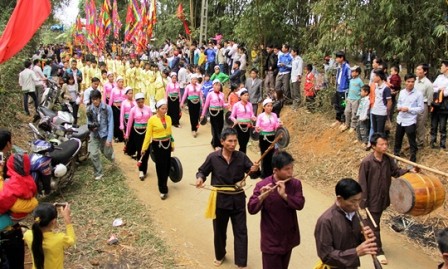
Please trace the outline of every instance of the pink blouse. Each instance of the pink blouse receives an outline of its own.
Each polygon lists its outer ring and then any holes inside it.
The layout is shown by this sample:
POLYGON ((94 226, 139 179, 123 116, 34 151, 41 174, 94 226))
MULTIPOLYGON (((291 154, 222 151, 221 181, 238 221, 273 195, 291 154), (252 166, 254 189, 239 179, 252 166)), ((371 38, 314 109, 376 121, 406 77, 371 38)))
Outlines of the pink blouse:
POLYGON ((129 114, 129 118, 126 130, 126 137, 130 138, 129 137, 131 130, 131 128, 135 125, 146 125, 149 119, 152 115, 152 112, 150 107, 146 105, 145 104, 143 108, 139 108, 136 104, 131 110, 129 114))
POLYGON ((256 127, 259 127, 261 132, 275 132, 279 126, 278 116, 274 113, 267 114, 266 112, 260 114, 257 118, 256 127))
POLYGON ((202 115, 200 116, 205 116, 205 115, 207 112, 209 107, 213 109, 225 109, 223 108, 227 105, 224 102, 224 94, 221 92, 216 93, 215 91, 208 93, 205 103, 203 106, 202 115))
POLYGON ((233 106, 231 116, 229 117, 234 123, 237 119, 240 122, 246 122, 250 121, 252 117, 254 117, 252 105, 250 102, 247 102, 246 105, 243 105, 242 101, 239 101, 233 106))
POLYGON ((108 82, 103 85, 103 102, 106 102, 106 98, 109 98, 112 91, 116 86, 116 83, 115 83, 108 82))
POLYGON ((109 105, 111 106, 116 102, 120 103, 127 99, 125 92, 125 88, 121 89, 120 89, 117 87, 115 87, 111 92, 109 101, 109 105))
POLYGON ((180 94, 180 87, 179 83, 176 82, 175 84, 173 83, 168 83, 168 84, 166 88, 165 94, 165 98, 166 100, 169 96, 174 97, 179 96, 180 94))
POLYGON ((130 101, 127 99, 122 102, 120 112, 120 130, 124 130, 124 127, 125 119, 128 119, 129 117, 130 110, 136 105, 136 102, 134 101, 130 101))
POLYGON ((185 89, 184 94, 182 97, 182 100, 180 106, 183 106, 184 103, 187 98, 187 96, 189 100, 199 98, 199 100, 202 100, 203 93, 202 93, 200 84, 196 84, 196 86, 193 86, 193 84, 189 84, 185 89))

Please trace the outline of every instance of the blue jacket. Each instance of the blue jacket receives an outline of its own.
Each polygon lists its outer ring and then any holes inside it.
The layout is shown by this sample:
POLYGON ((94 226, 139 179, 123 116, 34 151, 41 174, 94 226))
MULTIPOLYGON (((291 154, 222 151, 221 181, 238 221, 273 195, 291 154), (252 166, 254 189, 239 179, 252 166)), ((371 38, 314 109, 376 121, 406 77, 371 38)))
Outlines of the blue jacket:
POLYGON ((288 53, 284 53, 279 56, 277 65, 279 73, 286 72, 291 72, 292 68, 292 63, 293 59, 289 52, 288 53), (284 66, 279 65, 283 62, 284 66))
POLYGON ((207 56, 207 62, 210 63, 214 63, 215 61, 216 54, 214 50, 215 49, 207 49, 206 48, 205 53, 207 56))
POLYGON ((337 73, 336 78, 337 88, 337 92, 346 92, 349 88, 349 82, 351 78, 351 74, 350 65, 346 62, 344 62, 340 68, 339 67, 337 73), (340 83, 338 85, 338 80, 340 72, 342 72, 340 83))
POLYGON ((90 135, 93 138, 99 138, 104 139, 105 137, 107 142, 112 142, 114 130, 114 124, 112 108, 104 103, 100 103, 99 111, 99 115, 97 114, 93 104, 89 105, 87 109, 87 114, 92 116, 86 118, 89 125, 95 122, 99 122, 99 127, 95 131, 91 131, 90 135))
POLYGON ((213 90, 213 84, 211 80, 208 81, 203 83, 202 88, 203 95, 204 101, 207 96, 209 92, 213 90))

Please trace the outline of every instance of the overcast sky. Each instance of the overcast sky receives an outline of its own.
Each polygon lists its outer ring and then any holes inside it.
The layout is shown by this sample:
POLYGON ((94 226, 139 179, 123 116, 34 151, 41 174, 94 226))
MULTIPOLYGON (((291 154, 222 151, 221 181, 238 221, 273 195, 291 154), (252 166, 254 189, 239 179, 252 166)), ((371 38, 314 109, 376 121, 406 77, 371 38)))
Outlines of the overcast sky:
POLYGON ((73 24, 76 20, 79 11, 78 7, 79 3, 80 0, 71 0, 68 6, 64 6, 63 8, 56 11, 55 16, 55 17, 63 22, 63 24, 69 25, 73 24))

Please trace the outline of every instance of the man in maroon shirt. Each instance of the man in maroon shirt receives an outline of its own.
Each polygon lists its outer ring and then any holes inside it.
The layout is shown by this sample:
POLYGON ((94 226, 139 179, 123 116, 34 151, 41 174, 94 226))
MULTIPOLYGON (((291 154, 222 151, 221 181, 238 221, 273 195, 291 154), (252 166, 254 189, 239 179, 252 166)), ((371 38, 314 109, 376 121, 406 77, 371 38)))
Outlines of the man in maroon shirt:
POLYGON ((292 249, 300 244, 300 233, 296 211, 303 209, 305 203, 305 199, 302 192, 302 186, 300 180, 293 178, 293 157, 287 152, 281 151, 273 155, 272 161, 274 174, 257 183, 253 193, 248 203, 248 210, 250 214, 255 214, 261 211, 261 245, 263 269, 287 269, 290 260, 292 249))

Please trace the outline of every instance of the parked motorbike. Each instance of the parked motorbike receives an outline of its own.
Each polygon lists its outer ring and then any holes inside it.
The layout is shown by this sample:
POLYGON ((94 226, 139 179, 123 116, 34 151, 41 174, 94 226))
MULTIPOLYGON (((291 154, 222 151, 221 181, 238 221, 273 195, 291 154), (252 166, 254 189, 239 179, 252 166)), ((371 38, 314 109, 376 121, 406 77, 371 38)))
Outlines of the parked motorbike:
POLYGON ((61 90, 57 82, 53 80, 49 79, 47 81, 47 86, 44 91, 42 95, 41 101, 39 105, 47 108, 51 110, 52 109, 57 105, 61 103, 60 102, 59 98, 61 93, 61 90))
POLYGON ((65 110, 56 112, 52 110, 42 106, 37 109, 41 119, 38 125, 39 129, 43 131, 44 134, 43 139, 51 142, 54 144, 58 145, 59 143, 67 141, 72 138, 78 138, 82 142, 82 146, 79 154, 78 155, 78 161, 82 162, 88 159, 89 155, 88 148, 88 144, 90 137, 90 132, 87 125, 77 126, 73 125, 74 119, 73 115, 69 112, 65 110))
MULTIPOLYGON (((60 190, 69 184, 73 179, 76 168, 76 161, 79 150, 80 151, 82 143, 78 138, 72 138, 56 146, 48 141, 41 139, 36 139, 32 141, 31 150, 31 173, 36 183, 39 195, 47 195, 54 191, 60 190)), ((44 137, 33 124, 29 122, 29 126, 34 134, 38 137, 44 137)))

